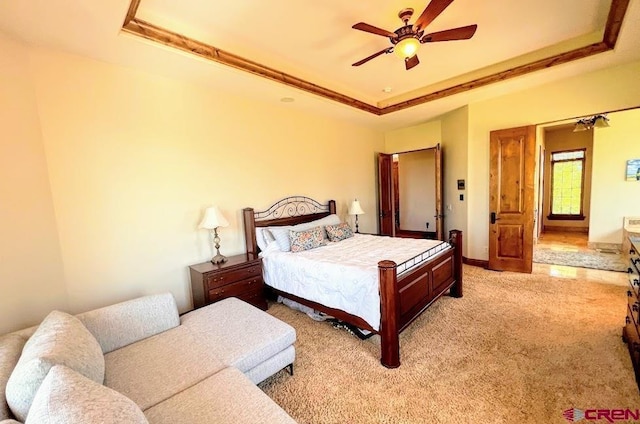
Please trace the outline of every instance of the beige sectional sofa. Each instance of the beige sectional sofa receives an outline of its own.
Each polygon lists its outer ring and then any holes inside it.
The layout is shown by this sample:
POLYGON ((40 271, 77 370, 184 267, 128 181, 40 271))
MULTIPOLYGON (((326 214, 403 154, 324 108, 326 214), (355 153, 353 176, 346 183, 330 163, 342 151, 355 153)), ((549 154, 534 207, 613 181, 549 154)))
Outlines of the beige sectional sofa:
POLYGON ((293 419, 255 385, 287 366, 293 371, 295 330, 287 324, 240 300, 232 298, 192 311, 180 317, 172 294, 162 294, 144 297, 73 316, 57 311, 52 312, 38 327, 0 336, 0 424, 19 422, 32 423, 182 423, 295 423, 293 419))

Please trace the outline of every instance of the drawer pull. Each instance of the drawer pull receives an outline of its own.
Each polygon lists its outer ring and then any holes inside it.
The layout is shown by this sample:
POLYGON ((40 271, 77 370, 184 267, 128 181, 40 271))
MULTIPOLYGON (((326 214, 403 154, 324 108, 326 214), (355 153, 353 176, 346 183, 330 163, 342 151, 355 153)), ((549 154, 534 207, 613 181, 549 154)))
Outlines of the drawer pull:
POLYGON ((629 316, 626 316, 625 319, 626 324, 630 324, 631 322, 631 320, 629 316))
POLYGON ((214 282, 221 281, 222 281, 224 280, 224 276, 219 276, 221 277, 217 277, 213 279, 214 282))
POLYGON ((632 268, 629 267, 627 271, 629 274, 633 273, 633 272, 632 268))
POLYGON ((629 289, 627 292, 627 296, 630 297, 632 296, 632 293, 629 289))
POLYGON ((640 280, 638 279, 634 279, 633 281, 633 285, 640 286, 640 280))
POLYGON ((632 310, 636 312, 638 312, 638 302, 634 303, 632 306, 632 310))

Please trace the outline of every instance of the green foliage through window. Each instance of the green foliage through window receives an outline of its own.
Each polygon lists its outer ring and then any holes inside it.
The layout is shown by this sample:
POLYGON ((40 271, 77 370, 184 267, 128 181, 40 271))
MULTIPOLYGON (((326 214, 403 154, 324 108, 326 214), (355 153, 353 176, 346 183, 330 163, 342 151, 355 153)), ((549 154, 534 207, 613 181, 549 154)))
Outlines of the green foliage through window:
POLYGON ((582 214, 582 190, 584 167, 584 150, 552 153, 551 158, 552 185, 551 215, 575 215, 577 216, 582 214))

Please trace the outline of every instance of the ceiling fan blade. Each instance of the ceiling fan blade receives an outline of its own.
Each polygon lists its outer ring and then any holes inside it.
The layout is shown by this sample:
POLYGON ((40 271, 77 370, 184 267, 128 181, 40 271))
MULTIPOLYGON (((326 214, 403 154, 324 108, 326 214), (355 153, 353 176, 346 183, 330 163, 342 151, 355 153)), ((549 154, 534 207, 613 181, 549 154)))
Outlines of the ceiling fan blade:
POLYGON ((357 29, 366 32, 387 37, 393 38, 397 38, 397 35, 394 33, 374 26, 361 22, 352 26, 353 29, 357 29))
POLYGON ((476 32, 478 25, 469 25, 464 27, 448 29, 444 31, 433 32, 430 34, 425 34, 420 40, 421 43, 434 43, 438 41, 467 40, 472 37, 476 32))
POLYGON ((407 58, 405 58, 406 71, 407 70, 409 70, 418 65, 420 62, 417 55, 414 55, 414 56, 407 58))
POLYGON ((359 66, 381 55, 386 53, 390 53, 393 49, 392 47, 389 47, 367 57, 359 61, 352 64, 352 66, 359 66))
POLYGON ((477 28, 476 24, 442 31, 441 31, 424 35, 420 41, 421 43, 432 42, 448 41, 453 40, 461 40, 468 39, 472 38, 475 33, 477 28))
POLYGON ((424 29, 451 4, 454 0, 432 0, 428 5, 423 12, 416 21, 413 26, 415 31, 418 32, 424 29))

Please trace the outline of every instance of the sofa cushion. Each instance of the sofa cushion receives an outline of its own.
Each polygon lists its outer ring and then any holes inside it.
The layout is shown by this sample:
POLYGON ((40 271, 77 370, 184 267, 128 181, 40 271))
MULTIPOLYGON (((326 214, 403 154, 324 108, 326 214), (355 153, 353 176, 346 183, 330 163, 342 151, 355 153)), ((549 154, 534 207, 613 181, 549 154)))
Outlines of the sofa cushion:
POLYGON ((163 333, 106 354, 105 385, 128 397, 144 410, 203 380, 225 367, 208 348, 186 327, 180 326, 163 333))
POLYGON ((289 347, 249 370, 244 372, 245 376, 251 380, 254 384, 258 384, 295 362, 295 347, 292 345, 289 347))
POLYGON ((150 424, 171 424, 180 423, 199 424, 222 423, 247 424, 263 423, 276 424, 295 424, 294 420, 255 385, 236 369, 230 367, 224 369, 196 385, 145 411, 146 416, 150 424))
POLYGON ((68 314, 58 311, 53 311, 45 318, 31 338, 26 342, 21 356, 7 383, 6 394, 8 404, 15 417, 24 422, 36 392, 52 366, 62 364, 101 384, 104 378, 104 358, 100 346, 96 340, 78 319, 68 314))
POLYGON ((35 397, 31 408, 27 417, 26 424, 91 424, 106 423, 149 424, 141 410, 129 399, 119 393, 93 381, 74 371, 62 365, 52 367, 39 389, 35 397))
POLYGON ((179 325, 180 321, 177 307, 173 295, 169 293, 146 296, 80 314, 77 317, 96 338, 102 347, 103 353, 107 353, 125 346, 168 330, 179 325))
POLYGON ((0 421, 12 418, 6 399, 5 393, 7 382, 12 372, 18 361, 25 343, 26 339, 16 334, 7 334, 7 335, 0 337, 0 421))
POLYGON ((228 298, 188 313, 181 317, 182 327, 188 328, 193 332, 199 343, 209 351, 212 356, 216 357, 228 366, 234 366, 244 373, 287 348, 295 342, 296 338, 295 330, 289 325, 261 310, 247 303, 235 298, 228 298))

